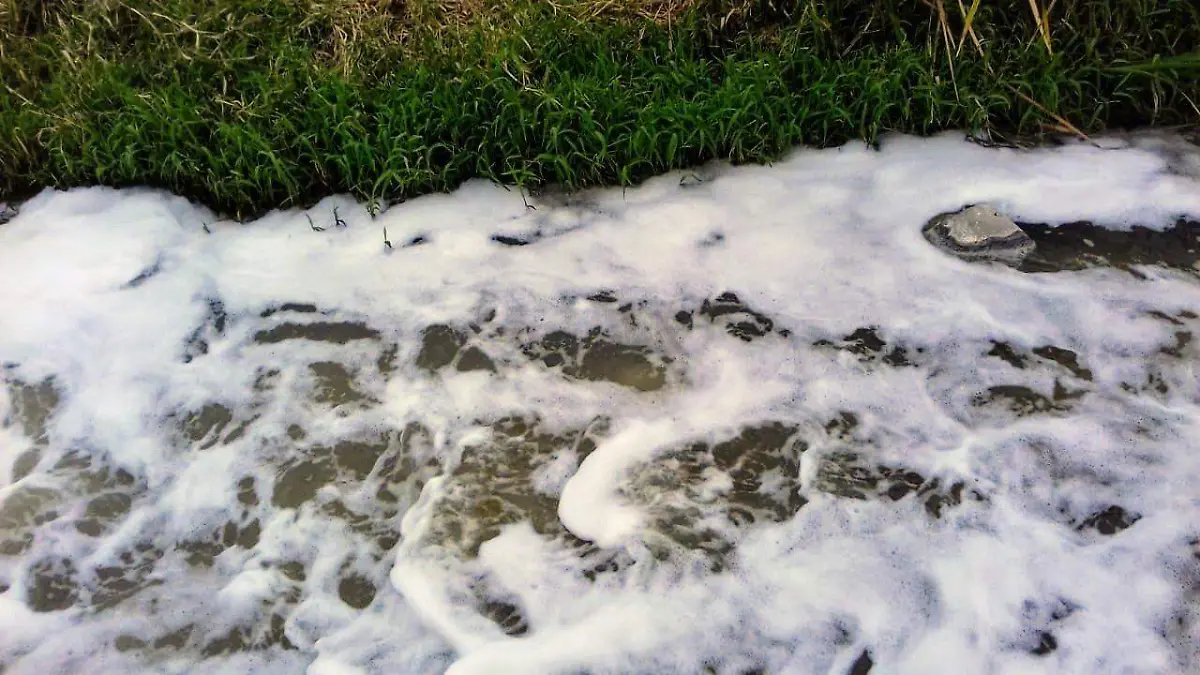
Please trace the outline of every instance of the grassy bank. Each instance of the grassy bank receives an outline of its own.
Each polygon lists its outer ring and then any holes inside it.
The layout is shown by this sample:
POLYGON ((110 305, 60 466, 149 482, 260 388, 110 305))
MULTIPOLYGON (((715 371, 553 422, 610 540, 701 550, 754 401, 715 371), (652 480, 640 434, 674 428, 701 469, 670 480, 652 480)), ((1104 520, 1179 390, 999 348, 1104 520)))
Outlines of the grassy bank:
POLYGON ((387 200, 449 189, 474 176, 525 185, 631 183, 655 173, 716 158, 742 162, 767 160, 797 144, 828 145, 892 130, 921 133, 952 127, 1025 134, 1051 130, 1090 133, 1104 128, 1200 122, 1200 5, 1188 0, 929 0, 565 0, 0 0, 0 193, 16 195, 49 186, 148 184, 163 187, 237 214, 307 202, 331 192, 350 192, 364 199, 387 200))

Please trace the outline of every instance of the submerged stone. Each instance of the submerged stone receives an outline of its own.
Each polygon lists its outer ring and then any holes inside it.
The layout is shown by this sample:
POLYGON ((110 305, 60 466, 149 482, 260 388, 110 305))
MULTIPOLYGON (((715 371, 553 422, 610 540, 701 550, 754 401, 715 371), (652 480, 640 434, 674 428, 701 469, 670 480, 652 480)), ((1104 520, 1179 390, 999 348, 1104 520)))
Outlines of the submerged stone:
POLYGON ((998 262, 1017 267, 1035 248, 1033 240, 1010 219, 989 206, 975 205, 954 213, 941 214, 930 221, 923 230, 926 239, 938 248, 964 260, 973 261, 977 260, 998 262))

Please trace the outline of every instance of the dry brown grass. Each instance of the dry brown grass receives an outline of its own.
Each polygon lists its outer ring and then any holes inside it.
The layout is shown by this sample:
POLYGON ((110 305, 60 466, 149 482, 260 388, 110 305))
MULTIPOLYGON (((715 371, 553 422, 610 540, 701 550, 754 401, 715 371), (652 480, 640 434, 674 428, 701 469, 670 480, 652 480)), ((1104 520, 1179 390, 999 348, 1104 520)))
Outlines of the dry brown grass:
MULTIPOLYGON (((814 0, 807 2, 758 2, 754 0, 532 0, 411 0, 264 0, 291 8, 302 19, 296 27, 302 29, 318 26, 329 33, 329 59, 343 66, 354 61, 360 45, 402 44, 416 32, 437 35, 465 27, 490 26, 500 28, 521 17, 534 4, 551 8, 554 12, 582 22, 601 21, 648 21, 663 27, 677 23, 690 13, 698 12, 715 28, 748 25, 763 18, 764 13, 788 16, 822 16, 821 3, 814 0)), ((121 13, 134 13, 163 30, 173 30, 166 24, 175 19, 183 30, 188 30, 186 18, 172 16, 172 9, 180 4, 172 0, 0 0, 0 57, 5 43, 16 37, 36 35, 63 21, 87 21, 121 13)), ((981 54, 984 46, 975 28, 978 10, 989 3, 977 0, 933 0, 909 0, 914 6, 925 5, 939 24, 945 43, 957 56, 968 38, 981 54)), ((1028 0, 1035 30, 1031 38, 1040 40, 1048 51, 1052 49, 1051 28, 1056 0, 1028 0)), ((213 14, 221 13, 223 4, 243 3, 247 0, 211 0, 194 4, 213 14)), ((863 0, 866 7, 872 0, 863 0)))

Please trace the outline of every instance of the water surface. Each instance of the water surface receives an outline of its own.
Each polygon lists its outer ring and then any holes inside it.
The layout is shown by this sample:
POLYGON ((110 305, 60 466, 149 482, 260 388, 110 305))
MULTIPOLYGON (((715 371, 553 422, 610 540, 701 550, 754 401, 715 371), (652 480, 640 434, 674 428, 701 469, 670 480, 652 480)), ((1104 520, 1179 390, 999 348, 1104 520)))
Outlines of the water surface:
POLYGON ((399 205, 375 216, 344 198, 238 225, 164 193, 92 189, 39 195, 0 234, 0 671, 7 673, 794 673, 1189 673, 1200 665, 1200 388, 1198 382, 1200 188, 1184 142, 1082 144, 1030 151, 988 149, 950 137, 797 154, 771 167, 710 167, 631 188, 538 200, 483 183, 399 205), (1040 248, 1020 269, 959 261, 928 246, 919 232, 930 216, 986 200, 1027 226, 1040 248))

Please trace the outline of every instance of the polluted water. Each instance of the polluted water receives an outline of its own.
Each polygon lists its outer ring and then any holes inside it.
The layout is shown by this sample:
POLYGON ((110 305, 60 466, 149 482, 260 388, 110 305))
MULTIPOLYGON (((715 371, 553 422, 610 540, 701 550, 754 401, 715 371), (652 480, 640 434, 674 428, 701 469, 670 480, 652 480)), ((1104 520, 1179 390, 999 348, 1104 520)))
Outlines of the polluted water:
POLYGON ((80 673, 436 674, 1170 674, 1200 671, 1200 266, 1200 150, 1179 137, 1126 137, 1029 149, 999 148, 946 136, 794 152, 770 166, 707 166, 622 189, 527 194, 481 181, 374 212, 344 196, 237 224, 182 198, 144 189, 44 191, 0 229, 0 664, 5 675, 80 673), (985 203, 1017 223, 1037 247, 1018 265, 961 259, 929 244, 921 229, 936 216, 985 203))

